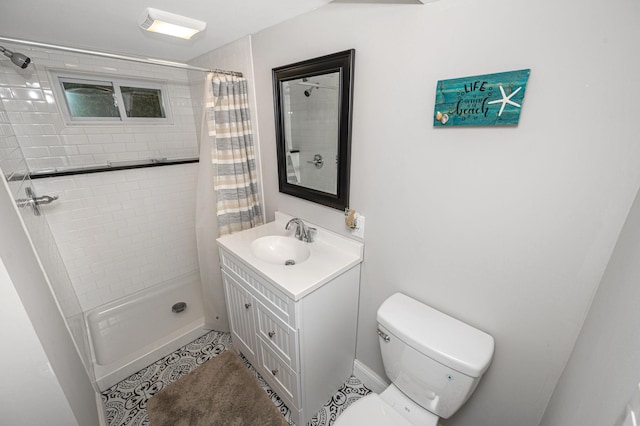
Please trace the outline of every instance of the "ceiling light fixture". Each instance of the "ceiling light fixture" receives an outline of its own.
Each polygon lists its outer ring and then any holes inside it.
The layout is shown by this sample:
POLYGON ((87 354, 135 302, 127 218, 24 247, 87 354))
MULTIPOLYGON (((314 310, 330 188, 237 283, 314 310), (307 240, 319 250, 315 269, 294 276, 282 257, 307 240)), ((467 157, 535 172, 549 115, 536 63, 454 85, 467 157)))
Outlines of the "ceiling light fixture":
POLYGON ((161 33, 185 39, 189 39, 197 33, 203 31, 206 27, 206 23, 201 21, 164 11, 152 8, 146 8, 140 19, 139 23, 140 27, 148 31, 161 33))

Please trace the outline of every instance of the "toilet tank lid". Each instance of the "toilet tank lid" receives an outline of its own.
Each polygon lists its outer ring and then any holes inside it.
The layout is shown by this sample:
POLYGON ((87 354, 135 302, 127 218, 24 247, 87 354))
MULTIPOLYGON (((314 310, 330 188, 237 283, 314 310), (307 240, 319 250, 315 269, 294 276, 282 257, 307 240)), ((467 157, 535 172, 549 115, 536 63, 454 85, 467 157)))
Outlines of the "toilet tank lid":
POLYGON ((377 313, 378 323, 404 342, 425 355, 455 370, 472 377, 480 377, 487 369, 491 361, 494 350, 494 338, 486 333, 400 293, 396 293, 383 302, 377 313))

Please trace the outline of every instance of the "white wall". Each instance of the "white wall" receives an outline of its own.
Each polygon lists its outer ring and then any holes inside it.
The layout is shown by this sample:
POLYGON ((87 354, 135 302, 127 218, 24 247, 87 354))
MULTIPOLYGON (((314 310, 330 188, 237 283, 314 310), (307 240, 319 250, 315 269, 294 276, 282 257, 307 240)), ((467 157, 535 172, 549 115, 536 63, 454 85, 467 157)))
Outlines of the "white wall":
POLYGON ((637 197, 628 217, 574 349, 551 400, 541 424, 545 426, 562 425, 613 425, 622 414, 640 380, 640 340, 637 336, 640 329, 640 261, 640 197, 637 197))
POLYGON ((538 425, 570 353, 640 182, 640 147, 637 143, 635 105, 640 89, 634 82, 640 60, 633 53, 640 38, 640 5, 632 0, 567 2, 511 0, 445 0, 425 5, 331 4, 316 11, 253 35, 253 48, 267 218, 272 219, 274 210, 281 210, 346 234, 341 212, 278 193, 271 79, 271 68, 351 48, 356 48, 351 189, 351 205, 366 216, 365 253, 362 275, 357 357, 381 375, 383 371, 375 328, 375 309, 394 291, 402 291, 494 335, 497 347, 492 365, 469 403, 445 424, 459 426, 538 425), (518 128, 432 128, 436 80, 521 69, 532 68, 518 128))
POLYGON ((0 352, 0 362, 7 367, 0 387, 0 410, 4 424, 53 425, 65 426, 78 424, 72 412, 54 373, 48 363, 48 359, 32 326, 3 263, 0 258, 0 297, 4 306, 0 313, 0 321, 4 324, 11 324, 11 327, 1 327, 0 338, 3 343, 4 350, 0 352))

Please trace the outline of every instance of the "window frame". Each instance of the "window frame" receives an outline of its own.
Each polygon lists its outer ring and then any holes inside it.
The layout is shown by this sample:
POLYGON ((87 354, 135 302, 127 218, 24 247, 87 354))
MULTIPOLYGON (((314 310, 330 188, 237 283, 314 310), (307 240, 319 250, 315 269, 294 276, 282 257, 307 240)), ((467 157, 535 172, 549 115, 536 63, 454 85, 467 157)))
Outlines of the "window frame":
POLYGON ((173 120, 170 105, 169 93, 166 81, 94 74, 59 71, 51 71, 51 78, 57 103, 67 125, 130 125, 134 124, 151 125, 168 125, 173 124, 173 120), (77 117, 72 115, 63 83, 67 82, 83 84, 108 85, 113 86, 119 117, 77 117), (158 90, 160 95, 160 107, 165 117, 128 117, 125 108, 125 103, 121 91, 121 86, 144 89, 158 90))

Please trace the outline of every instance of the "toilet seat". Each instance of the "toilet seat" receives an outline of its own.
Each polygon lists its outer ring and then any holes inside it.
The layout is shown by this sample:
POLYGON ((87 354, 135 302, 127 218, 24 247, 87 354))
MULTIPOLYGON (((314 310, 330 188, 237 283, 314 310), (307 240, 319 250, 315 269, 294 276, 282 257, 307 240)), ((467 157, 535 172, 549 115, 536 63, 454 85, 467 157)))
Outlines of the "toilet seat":
POLYGON ((359 426, 363 425, 372 426, 414 426, 404 417, 400 414, 382 399, 378 394, 372 393, 362 398, 355 402, 342 413, 337 419, 333 426, 359 426))

